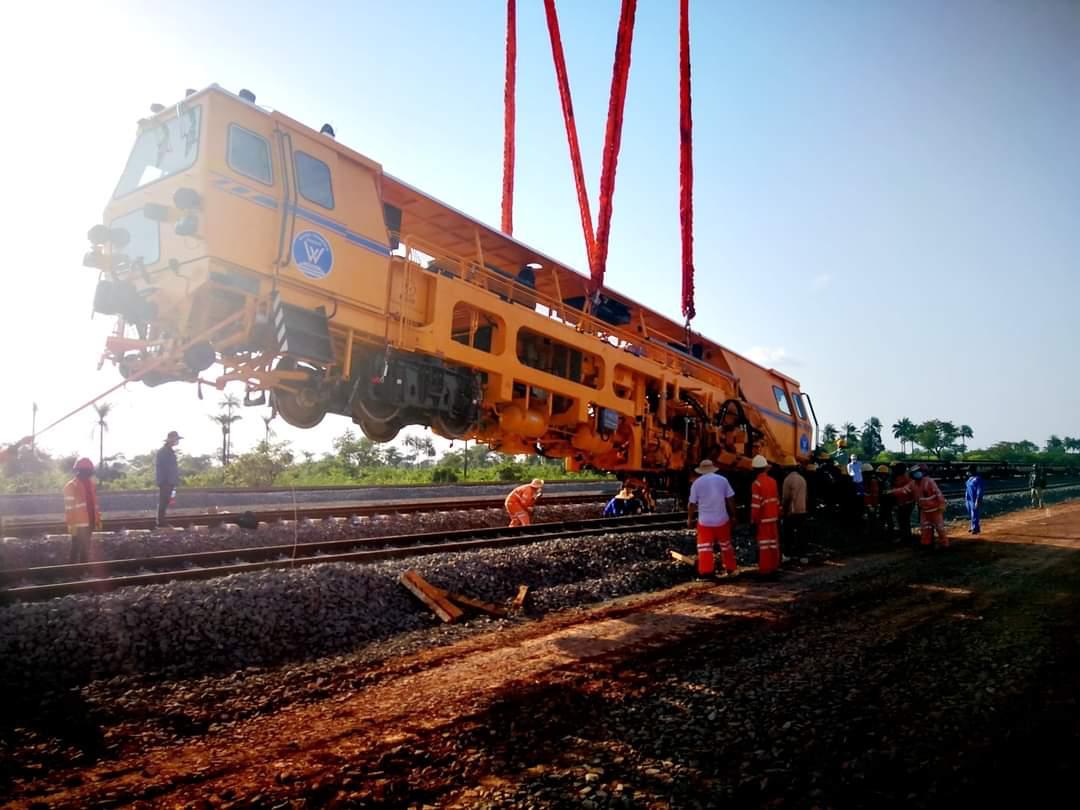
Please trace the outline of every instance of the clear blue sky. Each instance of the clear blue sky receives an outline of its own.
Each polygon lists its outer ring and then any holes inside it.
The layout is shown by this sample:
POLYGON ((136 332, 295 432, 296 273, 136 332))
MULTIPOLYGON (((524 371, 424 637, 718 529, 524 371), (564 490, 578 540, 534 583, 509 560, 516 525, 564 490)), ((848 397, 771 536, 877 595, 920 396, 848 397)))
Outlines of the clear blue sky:
MULTIPOLYGON (((964 0, 949 2, 692 2, 699 331, 792 374, 813 395, 821 421, 941 417, 974 426, 977 444, 1080 433, 1076 310, 1080 292, 1080 8, 1077 2, 964 0)), ((119 3, 63 8, 19 6, 1 59, 13 93, 1 137, 15 166, 3 200, 10 234, 0 327, 7 376, 1 440, 27 433, 31 400, 42 402, 44 422, 117 380, 115 370, 95 371, 106 323, 89 319, 94 273, 79 267, 88 226, 98 221, 134 136, 135 123, 153 101, 174 102, 188 86, 250 87, 260 101, 316 127, 330 120, 342 141, 382 163, 387 170, 487 222, 499 222, 504 6, 503 2, 193 2, 119 3)), ((642 0, 638 15, 608 265, 610 286, 679 317, 677 181, 677 3, 642 0)), ((519 0, 518 170, 515 220, 517 237, 584 270, 584 251, 540 0, 519 0)), ((595 200, 618 7, 617 0, 561 0, 559 8, 587 176, 595 200)), ((186 450, 210 451, 217 437, 193 388, 176 385, 118 394, 110 445, 130 453, 151 449, 172 426, 189 435, 186 450)), ((57 452, 90 448, 90 417, 82 415, 43 442, 57 452)), ((316 452, 349 423, 333 418, 306 435, 280 426, 280 434, 316 452)), ((235 434, 242 448, 262 435, 256 412, 249 412, 235 434)))

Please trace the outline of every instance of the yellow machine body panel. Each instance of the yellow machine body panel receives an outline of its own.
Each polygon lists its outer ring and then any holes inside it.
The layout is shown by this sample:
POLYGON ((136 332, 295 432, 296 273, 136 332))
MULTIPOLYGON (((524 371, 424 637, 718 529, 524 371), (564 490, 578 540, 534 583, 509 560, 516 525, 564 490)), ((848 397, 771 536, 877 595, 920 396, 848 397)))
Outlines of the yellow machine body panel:
POLYGON ((807 457, 814 435, 797 381, 765 368, 606 288, 590 296, 587 277, 383 172, 379 164, 292 119, 213 86, 140 123, 136 146, 84 263, 101 273, 94 309, 119 317, 106 351, 125 375, 153 385, 175 380, 244 384, 253 405, 269 398, 285 421, 305 428, 317 424, 328 412, 348 415, 374 440, 389 440, 406 424, 428 425, 443 436, 476 438, 503 452, 535 452, 564 459, 571 468, 681 473, 706 456, 729 468, 744 469, 753 455, 807 457))

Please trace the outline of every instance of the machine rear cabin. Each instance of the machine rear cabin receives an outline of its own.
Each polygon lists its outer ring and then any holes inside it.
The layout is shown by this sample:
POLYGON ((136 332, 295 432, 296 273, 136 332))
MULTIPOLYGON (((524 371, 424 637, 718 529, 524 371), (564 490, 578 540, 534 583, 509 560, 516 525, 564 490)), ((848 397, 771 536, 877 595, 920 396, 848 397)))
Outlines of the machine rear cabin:
POLYGON ((329 413, 350 417, 375 441, 390 441, 405 425, 426 425, 447 438, 473 438, 505 453, 534 453, 565 459, 568 467, 663 476, 682 473, 707 456, 728 470, 748 469, 752 456, 807 458, 815 442, 808 400, 794 380, 685 330, 681 325, 606 288, 590 296, 586 277, 383 172, 379 164, 337 142, 329 125, 317 132, 282 114, 260 108, 247 90, 237 96, 213 85, 140 122, 137 139, 101 225, 93 226, 84 265, 100 271, 94 310, 119 317, 104 354, 124 375, 151 385, 175 381, 245 384, 248 404, 271 404, 288 424, 312 428, 329 413))

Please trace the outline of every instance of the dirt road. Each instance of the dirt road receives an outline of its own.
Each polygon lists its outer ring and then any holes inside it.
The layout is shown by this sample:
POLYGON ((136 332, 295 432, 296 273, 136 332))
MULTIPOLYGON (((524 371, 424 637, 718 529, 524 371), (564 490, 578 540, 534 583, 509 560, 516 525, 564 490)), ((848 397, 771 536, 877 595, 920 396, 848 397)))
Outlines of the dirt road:
POLYGON ((140 802, 173 806, 320 806, 331 805, 588 806, 923 806, 1013 800, 1038 805, 1036 790, 1051 791, 1071 773, 1080 733, 1075 697, 1080 661, 1080 502, 1045 511, 1016 514, 987 523, 982 538, 935 554, 876 553, 788 572, 780 579, 699 583, 565 614, 384 664, 364 676, 366 686, 258 718, 222 724, 210 732, 79 768, 57 769, 13 785, 12 806, 86 806, 140 802))

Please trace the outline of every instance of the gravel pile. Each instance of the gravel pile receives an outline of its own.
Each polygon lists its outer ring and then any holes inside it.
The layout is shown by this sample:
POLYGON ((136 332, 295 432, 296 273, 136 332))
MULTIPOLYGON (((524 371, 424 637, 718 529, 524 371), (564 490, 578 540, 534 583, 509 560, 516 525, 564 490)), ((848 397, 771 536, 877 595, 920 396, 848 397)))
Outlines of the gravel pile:
MULTIPOLYGON (((39 603, 19 603, 0 607, 0 686, 21 691, 68 686, 121 675, 153 672, 176 676, 225 671, 249 666, 301 660, 348 650, 374 640, 439 623, 397 580, 404 569, 413 568, 436 585, 488 601, 505 603, 522 583, 530 586, 528 609, 533 612, 557 609, 684 581, 692 572, 668 557, 669 547, 694 554, 694 540, 688 531, 633 533, 541 542, 508 548, 429 556, 365 565, 340 563, 253 572, 206 581, 181 582, 129 588, 102 594, 73 595, 39 603)), ((741 535, 737 543, 741 563, 751 564, 757 555, 752 541, 741 535)))
MULTIPOLYGON (((256 530, 243 530, 234 525, 191 530, 131 531, 99 534, 95 541, 94 560, 122 559, 234 549, 258 546, 328 540, 504 526, 508 520, 503 509, 468 510, 366 516, 348 520, 300 521, 299 526, 283 523, 274 523, 256 530)), ((35 538, 6 538, 0 542, 0 569, 19 568, 68 563, 71 543, 67 535, 35 538)), ((600 517, 603 503, 540 506, 535 510, 536 522, 560 522, 600 517)))

